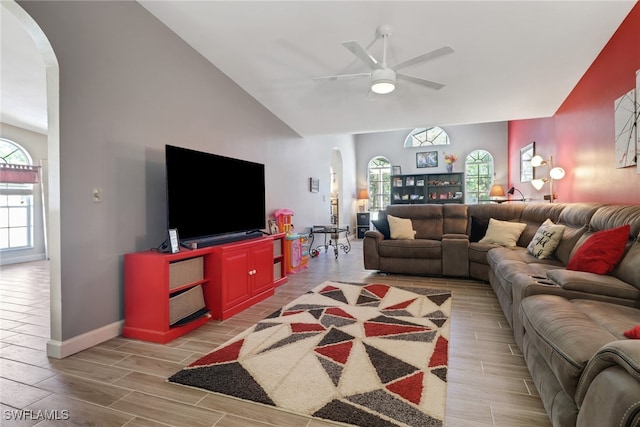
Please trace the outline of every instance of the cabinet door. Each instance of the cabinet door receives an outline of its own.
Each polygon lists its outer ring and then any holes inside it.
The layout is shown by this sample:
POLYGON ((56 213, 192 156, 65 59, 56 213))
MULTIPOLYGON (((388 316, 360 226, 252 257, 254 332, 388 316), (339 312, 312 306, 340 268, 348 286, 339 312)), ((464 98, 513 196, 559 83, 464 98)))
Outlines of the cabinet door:
POLYGON ((264 244, 257 245, 253 248, 252 257, 252 270, 255 273, 250 276, 252 279, 252 295, 260 293, 273 287, 273 246, 271 242, 267 242, 264 244))
POLYGON ((223 253, 222 258, 222 266, 221 301, 223 310, 230 308, 244 301, 249 298, 251 294, 250 285, 250 278, 252 277, 249 273, 251 269, 250 260, 250 251, 242 248, 241 250, 231 251, 223 253))

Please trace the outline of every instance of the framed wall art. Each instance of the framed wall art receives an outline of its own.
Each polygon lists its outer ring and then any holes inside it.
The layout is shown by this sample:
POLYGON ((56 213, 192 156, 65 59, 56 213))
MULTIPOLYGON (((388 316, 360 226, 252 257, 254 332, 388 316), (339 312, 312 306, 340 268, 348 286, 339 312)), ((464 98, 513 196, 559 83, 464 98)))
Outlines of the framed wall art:
POLYGON ((420 152, 416 153, 416 164, 417 168, 438 167, 438 151, 430 151, 428 152, 420 152))
POLYGON ((637 148, 636 125, 636 90, 632 89, 614 101, 615 141, 615 163, 616 168, 623 168, 636 165, 636 152, 637 148))
POLYGON ((319 192, 319 179, 317 178, 310 177, 309 180, 309 186, 310 192, 314 192, 315 193, 319 192))

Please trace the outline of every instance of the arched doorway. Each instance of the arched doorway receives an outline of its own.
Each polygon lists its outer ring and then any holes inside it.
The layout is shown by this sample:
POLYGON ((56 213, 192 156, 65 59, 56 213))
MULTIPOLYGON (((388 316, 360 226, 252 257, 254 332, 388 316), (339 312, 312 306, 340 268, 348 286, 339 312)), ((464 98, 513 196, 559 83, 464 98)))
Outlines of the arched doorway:
POLYGON ((51 319, 50 334, 50 340, 47 344, 47 353, 49 357, 61 358, 62 328, 61 273, 61 237, 60 214, 60 149, 59 126, 59 66, 55 53, 44 32, 25 10, 13 0, 7 0, 0 5, 2 13, 9 13, 18 19, 25 31, 32 39, 38 52, 42 57, 46 73, 48 130, 47 134, 48 168, 47 178, 48 186, 46 190, 47 200, 46 224, 50 274, 50 315, 51 319))

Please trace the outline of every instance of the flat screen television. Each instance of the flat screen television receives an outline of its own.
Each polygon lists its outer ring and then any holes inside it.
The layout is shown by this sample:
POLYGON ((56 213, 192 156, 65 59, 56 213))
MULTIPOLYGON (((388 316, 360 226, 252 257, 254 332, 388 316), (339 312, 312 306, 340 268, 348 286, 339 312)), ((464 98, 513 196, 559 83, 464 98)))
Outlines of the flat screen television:
POLYGON ((184 243, 209 240, 213 242, 227 238, 234 240, 243 235, 250 235, 265 228, 265 169, 264 164, 232 158, 166 144, 165 151, 166 165, 167 219, 168 229, 177 229, 180 241, 184 243))

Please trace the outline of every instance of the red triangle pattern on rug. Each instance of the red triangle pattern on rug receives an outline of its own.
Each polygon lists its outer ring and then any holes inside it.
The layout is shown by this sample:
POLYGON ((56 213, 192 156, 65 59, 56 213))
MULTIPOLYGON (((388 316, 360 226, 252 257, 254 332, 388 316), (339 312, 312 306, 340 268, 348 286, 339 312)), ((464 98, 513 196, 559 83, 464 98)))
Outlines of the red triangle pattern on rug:
POLYGON ((348 341, 340 343, 316 348, 315 351, 320 354, 324 355, 334 361, 343 365, 346 363, 351 352, 353 345, 353 341, 348 341))
POLYGON ((292 412, 361 427, 413 426, 438 427, 443 425, 447 380, 449 320, 451 292, 418 288, 402 288, 381 284, 360 285, 335 282, 326 282, 310 292, 301 296, 284 307, 171 377, 168 381, 285 409, 292 412))
POLYGON ((433 367, 446 365, 448 360, 448 340, 440 335, 437 340, 436 345, 429 362, 429 367, 433 367))
POLYGON ((424 372, 420 371, 410 376, 386 385, 386 389, 415 404, 419 404, 422 397, 422 385, 424 376, 424 372))
POLYGON ((383 336, 388 335, 393 335, 416 332, 422 332, 429 331, 432 329, 418 326, 397 325, 393 324, 384 324, 368 322, 364 322, 365 333, 367 337, 383 336))

